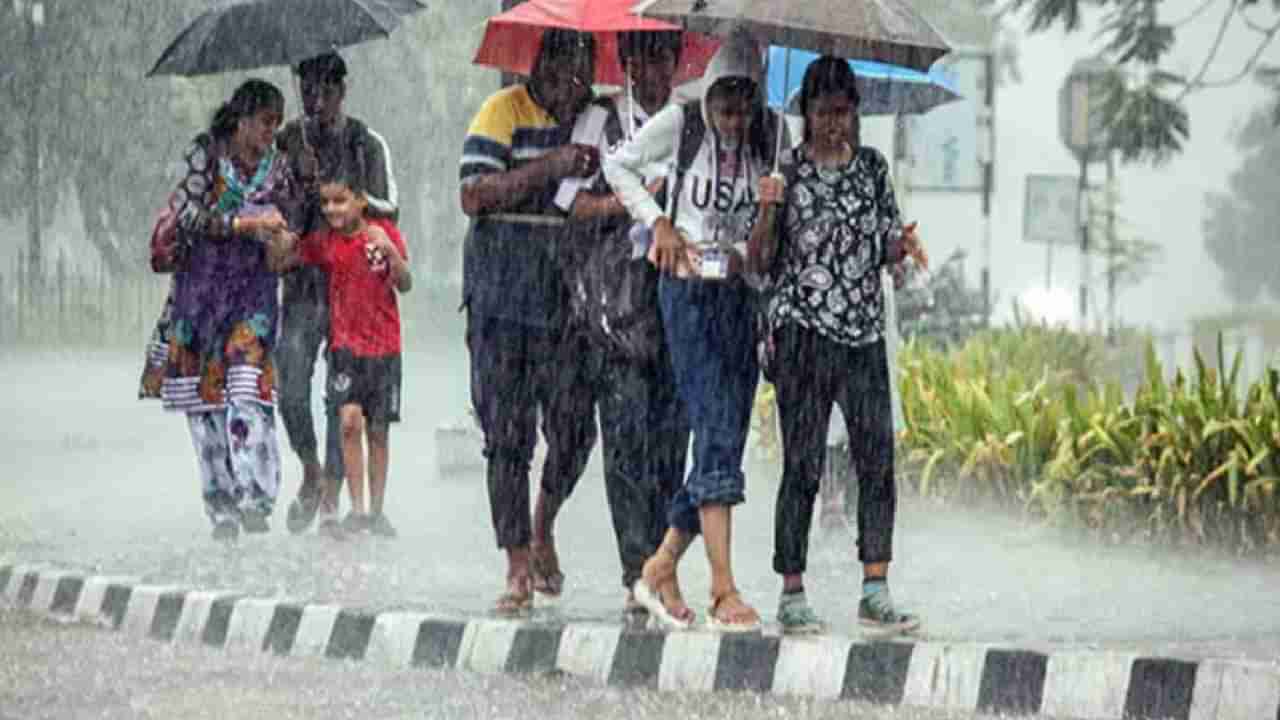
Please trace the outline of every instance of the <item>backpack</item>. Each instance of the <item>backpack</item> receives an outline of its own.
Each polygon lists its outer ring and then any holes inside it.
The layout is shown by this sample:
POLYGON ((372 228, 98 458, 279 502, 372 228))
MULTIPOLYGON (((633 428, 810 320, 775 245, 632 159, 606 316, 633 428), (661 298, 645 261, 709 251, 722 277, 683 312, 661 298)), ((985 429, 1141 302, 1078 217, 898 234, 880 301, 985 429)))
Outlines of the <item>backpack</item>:
MULTIPOLYGON (((656 362, 663 343, 663 327, 657 301, 658 272, 645 257, 633 257, 633 243, 629 235, 640 228, 628 217, 615 217, 595 221, 571 223, 568 251, 579 258, 570 262, 575 266, 571 290, 573 313, 581 320, 594 344, 605 349, 607 353, 640 363, 656 362)), ((608 114, 604 128, 606 143, 611 146, 623 140, 623 131, 617 108, 611 101, 604 100, 608 114)), ((602 178, 590 191, 610 192, 602 178)))

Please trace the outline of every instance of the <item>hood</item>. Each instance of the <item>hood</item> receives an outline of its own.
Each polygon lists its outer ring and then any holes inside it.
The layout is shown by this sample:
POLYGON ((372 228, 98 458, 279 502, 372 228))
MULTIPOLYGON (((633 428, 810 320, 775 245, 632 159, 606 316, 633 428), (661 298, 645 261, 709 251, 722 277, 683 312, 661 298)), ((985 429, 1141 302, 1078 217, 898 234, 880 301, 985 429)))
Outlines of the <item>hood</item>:
POLYGON ((712 86, 721 79, 737 77, 747 78, 755 82, 758 87, 757 97, 763 97, 763 83, 765 75, 763 61, 764 54, 761 46, 744 26, 737 26, 724 40, 709 64, 704 74, 700 95, 703 118, 708 128, 713 127, 707 108, 707 97, 712 86))

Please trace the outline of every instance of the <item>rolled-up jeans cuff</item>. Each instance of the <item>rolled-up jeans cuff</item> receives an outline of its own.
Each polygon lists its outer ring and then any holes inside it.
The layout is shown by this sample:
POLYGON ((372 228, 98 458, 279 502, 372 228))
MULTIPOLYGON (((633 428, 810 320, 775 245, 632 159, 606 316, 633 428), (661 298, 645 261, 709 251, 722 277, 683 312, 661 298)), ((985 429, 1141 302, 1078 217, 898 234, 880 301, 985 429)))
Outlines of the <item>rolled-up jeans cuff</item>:
POLYGON ((721 471, 703 474, 690 479, 685 489, 694 505, 699 508, 709 505, 720 505, 733 506, 745 501, 744 487, 746 477, 740 472, 721 471))

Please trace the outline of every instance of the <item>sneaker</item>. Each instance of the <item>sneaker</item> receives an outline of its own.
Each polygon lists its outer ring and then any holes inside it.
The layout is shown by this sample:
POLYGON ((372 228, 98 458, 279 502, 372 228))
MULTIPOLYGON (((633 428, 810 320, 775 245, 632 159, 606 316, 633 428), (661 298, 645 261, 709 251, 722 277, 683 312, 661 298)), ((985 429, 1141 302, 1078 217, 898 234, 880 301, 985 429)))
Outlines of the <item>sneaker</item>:
POLYGON ((346 540, 346 533, 341 522, 337 518, 336 514, 322 516, 317 525, 317 533, 332 540, 341 541, 346 540))
POLYGON ((212 537, 215 541, 226 542, 232 542, 238 539, 240 527, 234 520, 224 520, 215 524, 212 531, 212 537))
POLYGON ((369 515, 362 513, 358 513, 354 511, 350 511, 343 520, 341 524, 344 531, 348 534, 356 534, 368 531, 371 527, 369 515))
POLYGON ((780 603, 777 617, 784 634, 818 634, 825 631, 825 625, 808 603, 804 594, 792 596, 784 595, 780 603))
POLYGON ((257 534, 267 533, 270 529, 266 513, 256 510, 244 510, 241 514, 241 522, 246 533, 257 534))
POLYGON ((398 534, 396 530, 384 513, 379 513, 367 517, 367 523, 368 531, 374 535, 386 538, 396 538, 398 534))
POLYGON ((915 615, 899 612, 893 607, 892 600, 887 590, 876 594, 863 597, 859 603, 858 616, 860 625, 873 629, 894 632, 907 632, 918 628, 921 620, 915 615))
POLYGON ((300 491, 298 495, 290 504, 287 510, 286 523, 289 532, 293 534, 299 534, 306 531, 312 523, 317 513, 320 503, 320 492, 314 492, 305 494, 300 491))

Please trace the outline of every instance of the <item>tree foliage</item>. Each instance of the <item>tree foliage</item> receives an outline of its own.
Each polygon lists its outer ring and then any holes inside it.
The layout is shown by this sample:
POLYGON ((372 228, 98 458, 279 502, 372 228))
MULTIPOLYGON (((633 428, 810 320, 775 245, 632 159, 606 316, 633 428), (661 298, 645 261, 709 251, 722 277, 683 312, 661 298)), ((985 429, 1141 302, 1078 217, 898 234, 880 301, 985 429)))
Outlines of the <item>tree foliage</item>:
POLYGON ((1116 65, 1124 81, 1110 84, 1103 112, 1114 145, 1125 162, 1146 161, 1161 163, 1179 152, 1190 135, 1190 121, 1184 103, 1188 95, 1206 89, 1232 85, 1253 76, 1268 83, 1273 91, 1273 122, 1280 125, 1280 85, 1274 82, 1278 69, 1262 60, 1280 32, 1280 0, 1203 0, 1191 14, 1171 18, 1173 3, 1166 0, 1009 0, 1014 11, 1025 11, 1032 32, 1060 27, 1069 32, 1081 29, 1084 9, 1099 7, 1106 12, 1098 35, 1104 42, 1102 56, 1116 65), (1163 66, 1175 46, 1178 29, 1212 11, 1221 15, 1215 40, 1193 75, 1178 74, 1163 66), (1234 27, 1247 29, 1250 39, 1247 58, 1240 65, 1226 70, 1219 58, 1228 30, 1234 27))
POLYGON ((1280 205, 1277 201, 1277 190, 1280 186, 1280 129, 1269 111, 1261 108, 1252 115, 1237 137, 1236 144, 1243 157, 1242 163, 1229 178, 1227 193, 1207 193, 1204 200, 1203 240, 1206 251, 1221 270, 1223 287, 1230 298, 1238 304, 1251 303, 1261 299, 1280 300, 1280 277, 1275 273, 1280 264, 1280 245, 1275 240, 1280 223, 1280 205))

